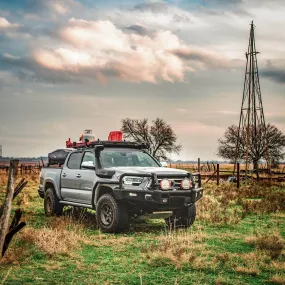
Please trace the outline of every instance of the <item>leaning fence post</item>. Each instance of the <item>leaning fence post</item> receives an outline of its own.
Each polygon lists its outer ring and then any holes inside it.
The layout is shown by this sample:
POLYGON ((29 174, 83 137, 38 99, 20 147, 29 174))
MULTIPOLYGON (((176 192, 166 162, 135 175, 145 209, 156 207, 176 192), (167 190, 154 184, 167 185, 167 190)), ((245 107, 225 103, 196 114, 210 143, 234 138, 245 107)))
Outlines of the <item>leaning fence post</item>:
POLYGON ((217 170, 217 177, 216 175, 217 179, 217 185, 219 185, 220 176, 219 173, 220 175, 219 170, 219 164, 217 164, 216 172, 217 170))
POLYGON ((211 171, 208 160, 207 163, 207 167, 209 173, 211 171))
POLYGON ((237 163, 237 188, 241 187, 240 186, 240 163, 237 163))
POLYGON ((6 235, 8 231, 10 214, 11 213, 12 203, 14 192, 14 184, 17 174, 19 160, 11 160, 10 163, 8 182, 6 192, 6 196, 3 204, 0 208, 0 260, 1 258, 3 249, 6 235))

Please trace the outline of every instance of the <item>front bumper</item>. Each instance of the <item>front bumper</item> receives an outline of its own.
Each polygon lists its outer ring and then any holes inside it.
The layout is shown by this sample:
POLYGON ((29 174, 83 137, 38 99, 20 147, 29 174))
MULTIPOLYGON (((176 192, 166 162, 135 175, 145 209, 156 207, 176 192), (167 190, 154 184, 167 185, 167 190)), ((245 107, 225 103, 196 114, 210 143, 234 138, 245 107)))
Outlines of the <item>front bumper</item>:
POLYGON ((154 209, 160 209, 171 210, 178 209, 184 206, 190 205, 195 203, 202 198, 203 194, 203 189, 201 183, 201 177, 200 173, 184 174, 175 174, 163 175, 163 178, 175 178, 179 177, 182 178, 186 177, 190 178, 191 176, 194 178, 194 182, 195 188, 188 190, 161 190, 159 187, 158 178, 157 174, 153 173, 145 174, 140 174, 126 173, 121 175, 119 181, 119 188, 114 190, 114 194, 116 199, 120 200, 124 200, 135 205, 140 204, 146 207, 151 207, 154 209), (152 181, 151 188, 148 190, 142 190, 124 189, 123 184, 123 177, 127 176, 150 177, 152 181))
POLYGON ((195 203, 202 198, 203 194, 203 189, 204 188, 201 187, 190 190, 165 191, 161 190, 148 191, 138 190, 127 190, 123 189, 117 190, 119 191, 114 190, 115 198, 119 200, 123 200, 127 201, 131 203, 139 203, 151 205, 155 208, 172 209, 181 208, 182 206, 186 206, 195 203))

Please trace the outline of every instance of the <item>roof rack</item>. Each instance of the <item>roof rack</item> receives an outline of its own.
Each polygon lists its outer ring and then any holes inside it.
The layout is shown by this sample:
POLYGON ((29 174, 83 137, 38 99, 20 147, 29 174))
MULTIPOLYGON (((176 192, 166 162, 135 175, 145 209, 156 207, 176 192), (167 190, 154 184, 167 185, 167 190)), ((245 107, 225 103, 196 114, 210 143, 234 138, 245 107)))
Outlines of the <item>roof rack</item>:
POLYGON ((81 144, 74 142, 73 144, 73 148, 76 149, 80 149, 93 148, 97 145, 102 145, 105 147, 113 147, 126 148, 143 149, 147 149, 149 146, 147 144, 134 142, 118 141, 101 141, 99 140, 97 141, 88 142, 84 143, 79 143, 81 144))

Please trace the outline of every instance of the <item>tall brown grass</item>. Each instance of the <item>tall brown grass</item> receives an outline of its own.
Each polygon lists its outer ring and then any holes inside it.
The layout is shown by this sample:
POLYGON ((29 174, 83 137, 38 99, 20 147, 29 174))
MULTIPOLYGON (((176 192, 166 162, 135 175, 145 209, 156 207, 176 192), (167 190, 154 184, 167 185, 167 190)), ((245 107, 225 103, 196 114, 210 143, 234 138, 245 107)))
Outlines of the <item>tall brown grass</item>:
POLYGON ((193 232, 189 232, 181 230, 180 232, 170 233, 166 235, 162 235, 157 238, 156 241, 148 242, 143 245, 141 251, 146 259, 150 262, 152 266, 161 266, 167 264, 171 264, 176 266, 176 268, 180 268, 184 264, 191 263, 197 266, 206 261, 198 253, 205 249, 205 245, 203 243, 207 237, 207 235, 201 231, 193 232))
POLYGON ((246 242, 253 245, 258 249, 266 251, 270 256, 270 257, 274 259, 278 258, 281 254, 283 249, 284 249, 284 241, 282 237, 279 232, 269 232, 267 233, 259 233, 253 236, 250 236, 245 239, 246 242))
POLYGON ((21 240, 26 242, 37 246, 41 250, 50 256, 53 256, 57 254, 65 254, 70 255, 73 249, 78 248, 82 244, 87 244, 91 241, 86 235, 84 227, 82 225, 74 223, 68 218, 53 218, 50 223, 50 225, 39 229, 31 228, 27 228, 21 233, 20 238, 21 240))
POLYGON ((248 214, 252 213, 259 214, 281 212, 285 211, 285 192, 282 184, 276 184, 272 186, 267 183, 249 183, 238 189, 233 184, 225 183, 218 187, 213 183, 205 184, 204 197, 197 205, 197 218, 208 223, 219 224, 229 224, 234 225, 240 222, 248 214))

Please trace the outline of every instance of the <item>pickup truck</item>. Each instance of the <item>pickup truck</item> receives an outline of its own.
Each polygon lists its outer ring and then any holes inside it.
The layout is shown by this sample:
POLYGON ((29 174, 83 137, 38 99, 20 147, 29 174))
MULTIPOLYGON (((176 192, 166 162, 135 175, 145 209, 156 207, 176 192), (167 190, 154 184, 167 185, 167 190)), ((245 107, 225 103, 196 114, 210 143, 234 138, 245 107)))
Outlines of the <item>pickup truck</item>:
POLYGON ((99 141, 82 148, 75 149, 69 153, 64 162, 63 166, 42 168, 40 176, 39 196, 44 199, 44 208, 46 216, 61 215, 65 205, 88 208, 96 210, 97 225, 102 232, 116 233, 129 229, 129 218, 151 214, 155 212, 168 212, 169 216, 165 221, 169 227, 188 227, 192 225, 196 216, 196 208, 195 204, 203 195, 203 191, 200 174, 192 174, 183 170, 162 167, 161 163, 145 151, 145 145, 129 142, 121 142, 99 141))

